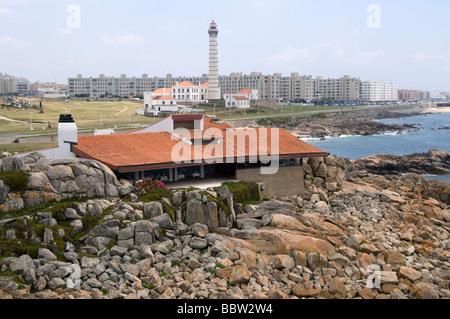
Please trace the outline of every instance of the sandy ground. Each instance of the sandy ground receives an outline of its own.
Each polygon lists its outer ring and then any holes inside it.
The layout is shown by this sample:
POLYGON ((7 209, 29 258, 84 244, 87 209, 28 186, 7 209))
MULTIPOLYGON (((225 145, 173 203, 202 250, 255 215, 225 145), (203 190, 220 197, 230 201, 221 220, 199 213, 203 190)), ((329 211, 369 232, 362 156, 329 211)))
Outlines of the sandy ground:
POLYGON ((116 117, 125 112, 130 108, 127 106, 125 106, 123 110, 122 110, 116 114, 115 115, 116 117))
POLYGON ((23 123, 25 123, 26 125, 27 122, 20 121, 11 119, 6 117, 0 116, 0 120, 4 120, 12 122, 23 123))
POLYGON ((442 113, 450 113, 450 107, 443 107, 437 108, 437 107, 435 108, 430 108, 424 109, 423 113, 431 113, 435 114, 442 113))

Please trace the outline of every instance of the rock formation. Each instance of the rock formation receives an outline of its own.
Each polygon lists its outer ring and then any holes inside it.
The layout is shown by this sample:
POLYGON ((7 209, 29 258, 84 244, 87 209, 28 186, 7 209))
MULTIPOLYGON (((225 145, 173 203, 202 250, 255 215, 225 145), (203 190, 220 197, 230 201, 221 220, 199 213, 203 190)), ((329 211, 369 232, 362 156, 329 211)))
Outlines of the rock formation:
POLYGON ((435 174, 437 175, 450 174, 450 153, 442 150, 431 150, 425 153, 402 156, 390 155, 380 155, 367 157, 353 161, 353 163, 358 170, 364 170, 370 173, 377 174, 387 175, 407 173, 426 174, 435 174))
MULTIPOLYGON (((311 298, 324 299, 348 298, 369 299, 450 299, 450 273, 449 250, 450 213, 446 202, 435 194, 448 192, 449 183, 437 184, 415 174, 388 177, 357 171, 352 163, 333 157, 321 160, 311 160, 303 166, 310 172, 307 196, 274 199, 256 204, 235 203, 227 188, 200 190, 175 190, 166 198, 151 202, 139 201, 139 194, 131 193, 127 196, 84 200, 79 199, 27 216, 0 221, 0 298, 171 299, 293 299, 311 298), (15 272, 22 282, 21 286, 1 273, 15 272)), ((72 180, 70 171, 62 169, 57 180, 64 182, 72 180)), ((77 163, 98 170, 94 164, 77 163)), ((66 163, 73 175, 77 169, 66 163)))
POLYGON ((7 96, 5 97, 4 98, 4 105, 8 106, 12 106, 18 108, 24 109, 29 108, 36 108, 36 106, 32 104, 32 103, 25 99, 21 99, 15 96, 7 96))
POLYGON ((134 188, 128 188, 121 184, 113 172, 107 167, 101 163, 89 160, 72 158, 64 159, 52 160, 39 153, 33 153, 23 158, 12 156, 6 157, 0 160, 0 171, 29 172, 28 182, 24 190, 17 192, 11 191, 10 187, 0 180, 0 213, 17 210, 27 207, 32 207, 45 202, 77 197, 116 197, 123 196, 129 193, 134 188))

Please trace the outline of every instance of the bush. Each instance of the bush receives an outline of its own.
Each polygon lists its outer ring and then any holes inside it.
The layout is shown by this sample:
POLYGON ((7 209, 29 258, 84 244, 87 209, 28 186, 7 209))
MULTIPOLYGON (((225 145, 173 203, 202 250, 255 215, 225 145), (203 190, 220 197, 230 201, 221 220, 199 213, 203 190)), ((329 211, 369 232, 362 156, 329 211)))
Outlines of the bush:
POLYGON ((2 179, 7 186, 14 192, 18 192, 20 193, 26 190, 26 188, 28 181, 29 173, 23 172, 9 171, 5 171, 7 172, 0 172, 0 179, 2 179))
MULTIPOLYGON (((233 195, 234 203, 240 203, 244 204, 255 201, 260 201, 260 197, 259 188, 256 183, 246 183, 242 182, 236 183, 229 183, 227 182, 222 184, 222 186, 226 186, 233 195)), ((217 190, 221 188, 219 187, 217 190)))
POLYGON ((159 200, 164 197, 168 197, 168 189, 166 185, 162 182, 148 178, 146 178, 136 183, 136 189, 137 187, 139 193, 145 192, 143 198, 146 201, 154 201, 159 200))

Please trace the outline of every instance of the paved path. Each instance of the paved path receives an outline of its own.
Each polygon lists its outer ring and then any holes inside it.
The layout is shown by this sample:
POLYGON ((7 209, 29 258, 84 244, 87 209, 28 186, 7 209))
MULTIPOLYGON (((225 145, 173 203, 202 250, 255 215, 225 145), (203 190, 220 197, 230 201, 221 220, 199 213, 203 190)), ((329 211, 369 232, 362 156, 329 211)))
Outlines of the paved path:
POLYGON ((11 122, 21 123, 24 124, 28 124, 28 122, 21 121, 12 119, 2 116, 0 116, 0 120, 5 120, 11 122))
POLYGON ((222 183, 227 182, 238 182, 238 181, 234 179, 229 179, 223 178, 221 179, 203 179, 184 181, 177 182, 167 183, 167 187, 171 189, 184 188, 194 187, 197 188, 202 189, 206 189, 212 187, 217 187, 222 185, 222 183))
POLYGON ((16 138, 17 138, 17 134, 0 134, 0 144, 8 144, 13 143, 16 138))

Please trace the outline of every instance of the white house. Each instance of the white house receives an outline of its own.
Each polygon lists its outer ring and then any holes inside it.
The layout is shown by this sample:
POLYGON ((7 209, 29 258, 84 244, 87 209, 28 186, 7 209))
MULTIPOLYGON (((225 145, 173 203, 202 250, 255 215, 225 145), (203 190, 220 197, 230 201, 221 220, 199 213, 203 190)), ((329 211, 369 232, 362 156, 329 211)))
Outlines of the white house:
POLYGON ((182 104, 183 103, 187 104, 198 103, 203 103, 207 102, 207 97, 208 93, 209 83, 207 82, 200 85, 195 85, 187 81, 183 81, 185 82, 177 83, 172 89, 172 96, 176 99, 178 103, 182 104))
POLYGON ((245 89, 235 94, 229 93, 224 94, 225 106, 228 108, 232 107, 241 108, 250 108, 252 99, 253 100, 257 100, 258 98, 258 90, 251 90, 245 89))
POLYGON ((247 97, 250 101, 254 100, 258 100, 259 99, 258 94, 258 90, 254 89, 250 90, 249 89, 245 89, 233 95, 238 96, 242 96, 247 97))
POLYGON ((238 96, 229 94, 225 94, 224 98, 225 100, 225 104, 226 108, 239 108, 243 109, 250 108, 250 101, 247 97, 243 96, 238 96))
POLYGON ((160 112, 178 112, 179 108, 176 99, 172 97, 172 89, 165 88, 161 88, 157 90, 152 92, 144 92, 144 113, 154 113, 155 116, 160 112))

